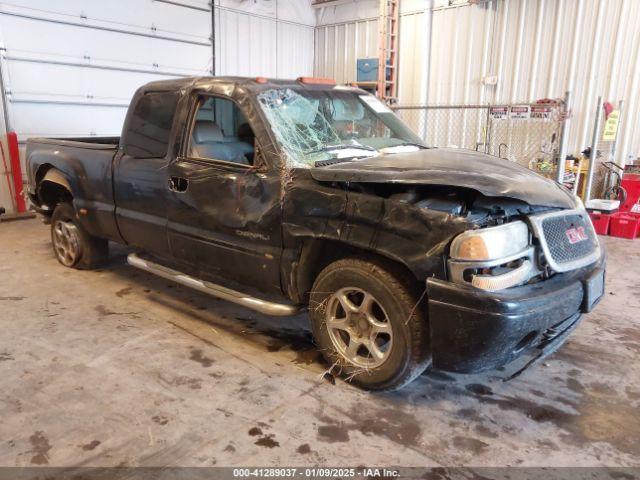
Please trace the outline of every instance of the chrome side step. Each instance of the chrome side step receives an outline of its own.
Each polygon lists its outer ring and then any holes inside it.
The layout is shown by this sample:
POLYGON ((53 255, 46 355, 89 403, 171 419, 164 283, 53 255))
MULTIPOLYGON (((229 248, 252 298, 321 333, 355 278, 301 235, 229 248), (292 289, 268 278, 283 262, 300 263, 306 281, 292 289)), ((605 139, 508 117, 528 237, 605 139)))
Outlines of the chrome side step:
POLYGON ((127 262, 132 266, 177 283, 224 300, 246 307, 267 315, 276 316, 288 316, 295 315, 301 311, 297 306, 275 303, 259 299, 225 287, 198 279, 180 272, 141 258, 137 254, 133 253, 128 255, 127 262))

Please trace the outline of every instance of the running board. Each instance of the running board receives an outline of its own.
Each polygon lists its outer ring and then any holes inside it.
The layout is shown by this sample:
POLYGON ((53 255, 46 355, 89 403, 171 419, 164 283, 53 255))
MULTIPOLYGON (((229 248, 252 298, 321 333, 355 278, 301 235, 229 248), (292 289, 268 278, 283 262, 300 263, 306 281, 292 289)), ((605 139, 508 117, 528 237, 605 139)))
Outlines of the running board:
POLYGON ((254 310, 267 315, 276 316, 289 316, 298 314, 301 310, 295 306, 275 303, 259 299, 225 287, 195 278, 180 272, 141 258, 137 254, 133 253, 128 255, 127 260, 128 264, 132 266, 177 283, 210 295, 254 310))

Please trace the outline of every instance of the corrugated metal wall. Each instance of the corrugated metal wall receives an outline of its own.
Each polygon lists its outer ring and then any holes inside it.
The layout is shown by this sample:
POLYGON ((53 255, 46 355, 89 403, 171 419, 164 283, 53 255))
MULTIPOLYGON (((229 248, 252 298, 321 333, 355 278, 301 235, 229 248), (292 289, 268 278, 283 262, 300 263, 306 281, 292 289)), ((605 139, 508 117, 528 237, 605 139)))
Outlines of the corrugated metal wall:
MULTIPOLYGON (((402 104, 505 103, 534 100, 546 97, 563 97, 566 90, 572 90, 573 117, 570 122, 569 152, 578 152, 589 145, 598 95, 611 102, 625 101, 617 160, 640 154, 640 0, 490 0, 472 6, 460 0, 450 7, 448 0, 401 0, 400 84, 399 99, 402 104), (494 75, 499 79, 496 85, 485 84, 484 80, 494 75)), ((369 54, 375 56, 377 26, 375 9, 371 8, 372 0, 366 0, 332 7, 319 19, 316 38, 316 73, 335 77, 340 82, 355 81, 355 59, 369 54), (353 41, 353 32, 357 27, 359 38, 370 38, 369 42, 353 41)))
POLYGON ((506 103, 534 100, 547 97, 563 97, 565 90, 571 90, 573 117, 570 122, 569 152, 585 149, 590 143, 598 95, 613 103, 622 98, 626 103, 617 159, 625 159, 627 154, 640 155, 640 104, 638 100, 640 67, 640 2, 636 0, 495 0, 478 5, 435 8, 432 14, 432 50, 428 96, 428 103, 506 103), (483 77, 498 76, 498 85, 483 85, 483 77))
MULTIPOLYGON (((355 2, 319 10, 315 42, 315 68, 316 75, 333 78, 340 83, 356 82, 357 75, 356 62, 357 58, 377 57, 378 39, 378 0, 359 0, 355 2)), ((426 79, 430 37, 429 7, 430 3, 426 0, 406 0, 401 3, 400 28, 399 95, 403 102, 422 103, 426 98, 426 79)))
POLYGON ((280 0, 276 1, 216 0, 215 12, 216 22, 216 74, 223 75, 262 76, 284 78, 294 78, 313 74, 315 12, 311 7, 311 0, 280 0))
POLYGON ((356 80, 356 58, 377 57, 377 19, 367 19, 356 22, 348 22, 323 26, 317 29, 315 41, 316 49, 316 75, 337 79, 335 80, 340 83, 348 83, 356 80))

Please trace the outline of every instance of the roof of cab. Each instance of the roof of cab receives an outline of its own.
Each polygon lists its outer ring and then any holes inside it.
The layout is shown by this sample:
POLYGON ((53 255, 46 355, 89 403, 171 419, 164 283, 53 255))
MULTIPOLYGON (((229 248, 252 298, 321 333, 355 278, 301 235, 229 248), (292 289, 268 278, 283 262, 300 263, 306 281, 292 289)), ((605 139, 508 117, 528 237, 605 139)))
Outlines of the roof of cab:
POLYGON ((304 87, 317 89, 318 88, 331 89, 336 85, 316 83, 315 84, 303 83, 298 80, 292 79, 276 79, 261 77, 215 76, 204 76, 202 77, 189 77, 151 82, 142 87, 145 91, 159 90, 164 91, 176 91, 185 88, 191 88, 204 87, 215 84, 220 84, 238 86, 242 86, 251 91, 261 91, 271 87, 286 87, 297 88, 304 87))

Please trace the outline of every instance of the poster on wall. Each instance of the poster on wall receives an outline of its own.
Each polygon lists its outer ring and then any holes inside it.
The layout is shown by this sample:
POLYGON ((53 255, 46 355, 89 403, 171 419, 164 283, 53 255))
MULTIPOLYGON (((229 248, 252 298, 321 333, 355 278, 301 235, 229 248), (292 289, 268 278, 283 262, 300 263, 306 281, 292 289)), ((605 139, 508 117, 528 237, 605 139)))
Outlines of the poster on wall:
POLYGON ((510 119, 516 119, 525 120, 530 118, 530 109, 528 105, 521 105, 519 106, 512 106, 510 110, 510 119))

